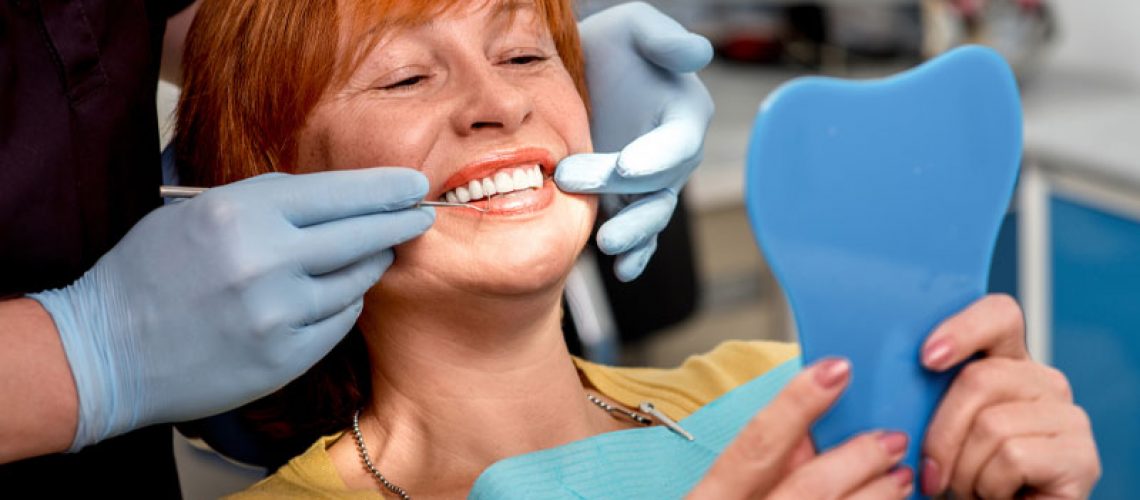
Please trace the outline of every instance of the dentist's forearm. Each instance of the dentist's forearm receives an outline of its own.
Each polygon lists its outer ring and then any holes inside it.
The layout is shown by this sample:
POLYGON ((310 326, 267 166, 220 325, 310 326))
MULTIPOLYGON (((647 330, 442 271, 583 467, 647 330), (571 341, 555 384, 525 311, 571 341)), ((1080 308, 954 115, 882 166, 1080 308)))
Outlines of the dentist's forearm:
POLYGON ((0 464, 35 456, 64 451, 70 447, 77 425, 78 398, 69 363, 51 316, 36 301, 29 299, 0 301, 0 464))

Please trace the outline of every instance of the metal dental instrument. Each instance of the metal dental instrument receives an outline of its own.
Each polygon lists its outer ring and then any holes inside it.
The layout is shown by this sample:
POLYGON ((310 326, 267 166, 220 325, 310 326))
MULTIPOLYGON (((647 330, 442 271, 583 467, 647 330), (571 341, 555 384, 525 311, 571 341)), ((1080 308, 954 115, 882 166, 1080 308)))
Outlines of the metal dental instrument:
MULTIPOLYGON (((209 188, 197 187, 164 185, 160 187, 160 196, 164 198, 169 198, 173 199, 182 198, 192 198, 206 191, 209 188)), ((483 213, 487 211, 487 209, 470 204, 453 202, 439 201, 425 201, 418 202, 416 207, 425 206, 452 208, 468 208, 483 213)))
POLYGON ((164 185, 160 187, 160 196, 164 198, 170 198, 174 199, 181 198, 191 198, 205 191, 208 188, 177 186, 164 185))
POLYGON ((655 407, 651 402, 646 401, 641 403, 639 407, 640 411, 650 415, 668 428, 689 441, 694 441, 694 437, 677 423, 655 407))
POLYGON ((435 201, 422 201, 416 205, 418 206, 427 206, 451 208, 468 208, 483 213, 487 212, 488 209, 465 203, 459 203, 435 201))

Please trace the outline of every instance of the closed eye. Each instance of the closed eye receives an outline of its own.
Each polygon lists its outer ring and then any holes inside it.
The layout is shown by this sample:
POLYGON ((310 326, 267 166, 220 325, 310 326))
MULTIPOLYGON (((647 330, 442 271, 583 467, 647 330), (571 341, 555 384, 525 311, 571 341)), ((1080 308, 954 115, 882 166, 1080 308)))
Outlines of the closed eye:
POLYGON ((506 62, 513 65, 526 65, 544 61, 548 59, 548 57, 541 56, 535 55, 523 55, 509 58, 506 62))
POLYGON ((388 90, 415 86, 428 78, 426 75, 414 75, 416 76, 409 77, 392 84, 380 87, 381 89, 388 90))

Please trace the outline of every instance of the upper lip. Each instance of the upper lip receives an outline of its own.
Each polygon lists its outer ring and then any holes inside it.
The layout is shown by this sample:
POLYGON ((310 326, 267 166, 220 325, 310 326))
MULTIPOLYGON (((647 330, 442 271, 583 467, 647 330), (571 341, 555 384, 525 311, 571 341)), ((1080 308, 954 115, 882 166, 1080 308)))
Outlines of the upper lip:
POLYGON ((496 171, 505 168, 519 166, 539 165, 544 175, 549 175, 553 173, 555 166, 551 153, 544 149, 531 147, 493 152, 480 159, 466 165, 446 180, 436 197, 455 188, 468 185, 472 180, 478 180, 493 176, 496 171))

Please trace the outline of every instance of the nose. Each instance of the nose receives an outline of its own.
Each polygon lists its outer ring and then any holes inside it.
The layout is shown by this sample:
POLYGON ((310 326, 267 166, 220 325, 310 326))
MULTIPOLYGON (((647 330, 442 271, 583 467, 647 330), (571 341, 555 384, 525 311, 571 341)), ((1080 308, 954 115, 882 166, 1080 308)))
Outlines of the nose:
POLYGON ((497 68, 491 67, 468 72, 470 77, 462 79, 461 85, 466 86, 466 95, 453 115, 453 125, 460 136, 494 132, 509 134, 515 132, 530 119, 533 111, 533 102, 530 94, 513 82, 497 73, 497 68))

